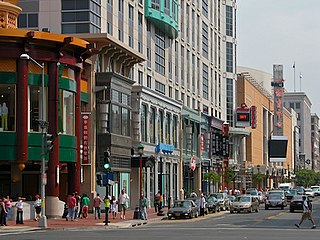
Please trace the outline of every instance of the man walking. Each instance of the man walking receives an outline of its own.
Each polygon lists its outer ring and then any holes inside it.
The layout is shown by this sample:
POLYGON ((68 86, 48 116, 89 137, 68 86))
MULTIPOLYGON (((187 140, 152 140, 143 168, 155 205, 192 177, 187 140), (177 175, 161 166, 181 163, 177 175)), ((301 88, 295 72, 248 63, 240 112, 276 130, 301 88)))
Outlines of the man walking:
POLYGON ((147 220, 147 207, 148 203, 146 198, 145 198, 143 194, 142 193, 140 201, 141 217, 142 220, 147 220))
POLYGON ((101 206, 100 206, 102 202, 102 200, 98 192, 97 195, 94 199, 94 210, 95 208, 94 216, 96 220, 98 216, 98 219, 102 218, 101 217, 101 206))
POLYGON ((312 217, 312 208, 311 204, 307 198, 306 196, 302 196, 303 204, 303 213, 299 224, 295 224, 296 227, 299 228, 300 228, 300 226, 304 220, 309 219, 312 223, 313 224, 312 229, 316 228, 315 222, 314 221, 312 217))
POLYGON ((205 198, 203 194, 202 193, 200 199, 199 203, 200 207, 199 205, 200 209, 200 216, 204 216, 205 215, 204 210, 206 202, 205 198))

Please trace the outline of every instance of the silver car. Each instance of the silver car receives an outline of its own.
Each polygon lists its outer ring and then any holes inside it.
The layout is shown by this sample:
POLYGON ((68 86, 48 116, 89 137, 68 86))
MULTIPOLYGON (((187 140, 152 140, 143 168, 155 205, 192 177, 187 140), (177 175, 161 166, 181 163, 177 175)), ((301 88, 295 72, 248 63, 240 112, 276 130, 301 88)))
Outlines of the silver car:
POLYGON ((256 211, 254 212, 258 212, 259 210, 259 201, 256 197, 249 195, 238 195, 240 196, 236 196, 235 200, 230 204, 230 213, 238 212, 239 213, 241 211, 245 211, 250 213, 256 211))

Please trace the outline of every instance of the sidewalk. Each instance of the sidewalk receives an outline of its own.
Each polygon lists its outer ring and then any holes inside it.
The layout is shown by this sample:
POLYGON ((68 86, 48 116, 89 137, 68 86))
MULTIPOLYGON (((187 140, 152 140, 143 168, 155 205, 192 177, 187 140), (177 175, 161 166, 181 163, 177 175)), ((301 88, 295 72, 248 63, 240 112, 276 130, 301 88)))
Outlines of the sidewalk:
MULTIPOLYGON (((167 216, 159 216, 155 213, 154 208, 147 208, 148 220, 133 219, 134 215, 134 210, 126 210, 126 219, 120 219, 120 213, 117 213, 116 219, 112 219, 112 215, 109 213, 109 219, 110 223, 106 226, 103 222, 105 217, 104 213, 101 214, 101 219, 94 219, 94 214, 90 212, 87 219, 77 219, 77 221, 66 220, 65 218, 53 219, 48 219, 47 221, 48 229, 77 229, 75 228, 87 229, 98 228, 96 229, 122 228, 126 228, 133 227, 145 224, 149 222, 159 221, 167 216)), ((35 231, 43 229, 38 226, 38 222, 33 220, 25 220, 23 225, 17 224, 13 221, 8 221, 8 226, 0 226, 0 234, 6 232, 29 231, 35 231)), ((165 214, 167 212, 167 208, 163 208, 165 214)))

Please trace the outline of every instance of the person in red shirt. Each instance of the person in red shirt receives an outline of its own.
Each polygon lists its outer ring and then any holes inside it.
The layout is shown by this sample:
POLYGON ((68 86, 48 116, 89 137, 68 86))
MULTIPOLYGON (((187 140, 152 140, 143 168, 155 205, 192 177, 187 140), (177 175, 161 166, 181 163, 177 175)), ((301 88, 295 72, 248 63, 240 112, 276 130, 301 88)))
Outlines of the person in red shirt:
POLYGON ((102 218, 101 217, 101 206, 100 206, 102 202, 102 200, 98 192, 97 195, 94 199, 94 210, 95 208, 94 216, 96 220, 98 215, 98 219, 102 218))
POLYGON ((75 194, 73 193, 69 196, 68 201, 68 215, 66 217, 66 221, 68 221, 68 217, 71 217, 71 221, 74 221, 74 214, 76 205, 76 201, 75 194))

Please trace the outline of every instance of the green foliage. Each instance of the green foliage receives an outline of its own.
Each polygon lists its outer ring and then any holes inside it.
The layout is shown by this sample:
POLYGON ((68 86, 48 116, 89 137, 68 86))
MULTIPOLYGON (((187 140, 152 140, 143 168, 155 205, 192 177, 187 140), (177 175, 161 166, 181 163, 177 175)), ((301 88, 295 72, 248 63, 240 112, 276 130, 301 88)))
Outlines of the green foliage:
POLYGON ((230 183, 231 183, 234 176, 234 172, 232 168, 226 168, 224 174, 224 179, 228 186, 230 183))
POLYGON ((259 183, 261 183, 265 176, 261 173, 259 172, 254 174, 253 173, 252 178, 253 183, 256 187, 258 184, 259 183))
POLYGON ((222 175, 215 172, 207 172, 209 173, 205 173, 203 176, 205 180, 212 180, 213 183, 215 183, 219 182, 221 176, 222 175))
POLYGON ((296 175, 296 184, 300 186, 310 187, 310 186, 318 184, 319 180, 320 180, 319 175, 319 173, 317 173, 312 170, 304 169, 300 169, 296 175))

